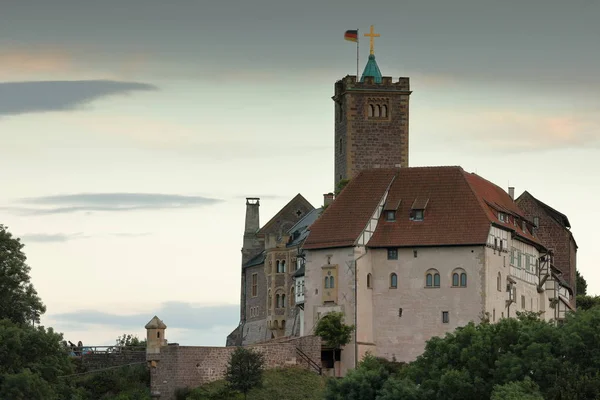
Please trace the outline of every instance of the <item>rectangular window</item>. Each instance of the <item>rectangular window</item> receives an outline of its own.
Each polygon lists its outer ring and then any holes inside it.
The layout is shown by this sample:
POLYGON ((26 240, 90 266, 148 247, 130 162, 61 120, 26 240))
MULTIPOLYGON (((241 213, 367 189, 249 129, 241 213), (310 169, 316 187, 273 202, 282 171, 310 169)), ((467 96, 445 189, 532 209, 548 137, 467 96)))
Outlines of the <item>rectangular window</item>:
POLYGON ((521 295, 521 308, 524 309, 525 309, 525 296, 523 295, 521 295))
POLYGON ((410 219, 414 221, 422 221, 424 218, 424 210, 422 209, 413 209, 411 212, 411 214, 410 219))
POLYGON ((386 217, 386 221, 390 222, 394 222, 396 220, 395 215, 395 211, 391 210, 389 210, 385 212, 386 217))
POLYGON ((498 215, 499 220, 503 222, 506 222, 506 216, 505 214, 500 212, 498 215))
POLYGON ((449 323, 449 312, 447 311, 443 311, 442 314, 442 322, 445 323, 449 323))
POLYGON ((395 248, 391 248, 387 250, 387 256, 388 260, 397 260, 398 258, 398 250, 395 248))
POLYGON ((539 218, 538 216, 534 216, 533 220, 534 222, 535 227, 539 227, 539 218))
POLYGON ((258 293, 257 292, 257 273, 253 273, 255 274, 252 274, 252 287, 251 289, 252 297, 256 297, 258 293))

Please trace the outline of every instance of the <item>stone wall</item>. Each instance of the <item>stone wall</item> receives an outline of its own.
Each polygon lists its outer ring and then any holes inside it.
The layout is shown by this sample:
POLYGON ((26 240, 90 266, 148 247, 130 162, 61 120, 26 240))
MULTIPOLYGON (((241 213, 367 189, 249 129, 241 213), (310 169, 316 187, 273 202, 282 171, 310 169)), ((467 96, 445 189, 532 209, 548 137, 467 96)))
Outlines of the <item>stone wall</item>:
POLYGON ((383 77, 383 82, 378 84, 373 82, 372 78, 366 77, 364 83, 356 82, 356 77, 348 76, 335 84, 336 117, 335 122, 335 185, 342 179, 350 179, 362 170, 372 168, 392 168, 397 166, 408 167, 409 163, 409 105, 410 87, 409 78, 401 78, 396 82, 392 82, 392 77, 383 77), (368 104, 381 104, 387 107, 387 117, 369 117, 368 112, 368 104))
POLYGON ((146 359, 146 353, 143 349, 142 351, 124 351, 120 353, 101 353, 85 354, 81 356, 81 363, 86 371, 90 371, 112 367, 144 362, 146 359))
POLYGON ((548 214, 544 208, 540 206, 536 200, 527 194, 520 196, 517 202, 518 206, 524 211, 527 218, 531 220, 535 217, 539 217, 539 225, 536 230, 536 234, 544 246, 554 251, 554 265, 563 273, 562 278, 570 285, 573 290, 573 294, 572 305, 575 306, 576 284, 576 249, 574 240, 570 231, 548 214))
MULTIPOLYGON (((228 360, 235 347, 199 347, 170 345, 161 348, 159 354, 148 354, 147 358, 151 367, 151 390, 155 395, 160 393, 160 400, 173 400, 176 389, 185 387, 194 388, 206 383, 225 378, 224 377, 228 360)), ((316 363, 320 365, 321 338, 314 336, 307 336, 288 340, 249 346, 247 347, 265 354, 266 369, 296 365, 309 369, 308 363, 298 356, 297 348, 303 352, 316 363)))

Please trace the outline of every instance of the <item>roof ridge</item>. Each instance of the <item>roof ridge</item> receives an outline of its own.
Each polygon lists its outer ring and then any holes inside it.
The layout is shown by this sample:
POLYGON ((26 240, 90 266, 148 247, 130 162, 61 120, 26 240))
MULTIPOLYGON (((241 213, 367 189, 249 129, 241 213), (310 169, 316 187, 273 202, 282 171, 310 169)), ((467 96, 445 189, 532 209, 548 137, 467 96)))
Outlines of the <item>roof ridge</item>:
POLYGON ((478 175, 473 173, 469 173, 463 169, 461 167, 462 173, 462 177, 467 184, 471 192, 476 199, 478 203, 480 206, 480 211, 484 214, 485 218, 490 222, 490 224, 494 221, 491 221, 485 209, 484 208, 487 201, 482 198, 473 187, 470 181, 467 177, 466 174, 472 174, 476 176, 482 178, 478 175))

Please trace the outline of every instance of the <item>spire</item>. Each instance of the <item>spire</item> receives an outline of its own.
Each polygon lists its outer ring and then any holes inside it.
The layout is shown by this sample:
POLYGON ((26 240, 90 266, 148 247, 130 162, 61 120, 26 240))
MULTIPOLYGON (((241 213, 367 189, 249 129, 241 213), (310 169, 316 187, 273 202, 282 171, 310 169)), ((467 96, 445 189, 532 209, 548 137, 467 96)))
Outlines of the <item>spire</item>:
POLYGON ((382 83, 382 75, 378 66, 375 60, 374 49, 374 41, 375 37, 380 37, 380 34, 376 34, 374 31, 374 26, 371 24, 369 33, 364 34, 365 37, 369 37, 370 41, 370 53, 368 61, 361 77, 360 82, 364 82, 365 77, 373 77, 375 83, 382 83))
POLYGON ((375 83, 382 83, 382 75, 378 66, 375 60, 375 55, 371 54, 366 65, 360 80, 360 82, 364 82, 365 77, 373 77, 375 83))

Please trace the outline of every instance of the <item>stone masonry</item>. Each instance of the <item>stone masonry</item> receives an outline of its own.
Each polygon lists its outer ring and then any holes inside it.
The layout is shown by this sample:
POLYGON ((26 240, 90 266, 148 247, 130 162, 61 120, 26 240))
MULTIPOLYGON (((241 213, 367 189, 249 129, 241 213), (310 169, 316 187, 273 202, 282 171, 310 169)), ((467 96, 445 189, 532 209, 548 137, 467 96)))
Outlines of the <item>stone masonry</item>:
MULTIPOLYGON (((155 353, 147 353, 147 359, 151 372, 151 392, 153 397, 162 400, 174 400, 176 390, 183 387, 194 388, 206 383, 224 378, 226 368, 229 358, 235 347, 204 347, 169 345, 160 347, 160 351, 155 353)), ((266 368, 273 368, 293 366, 309 369, 313 368, 299 355, 298 348, 313 361, 320 364, 321 346, 321 339, 316 336, 306 336, 298 338, 270 343, 265 343, 248 347, 264 354, 265 358, 266 368)))
POLYGON ((392 77, 382 77, 382 83, 374 83, 372 77, 366 77, 364 83, 358 82, 355 76, 347 76, 335 84, 335 94, 333 98, 335 102, 335 175, 334 179, 335 187, 341 179, 350 179, 363 169, 378 168, 409 167, 409 109, 410 83, 407 77, 399 78, 398 82, 392 82, 392 77), (369 116, 368 108, 370 104, 385 105, 388 113, 384 116, 369 116))

